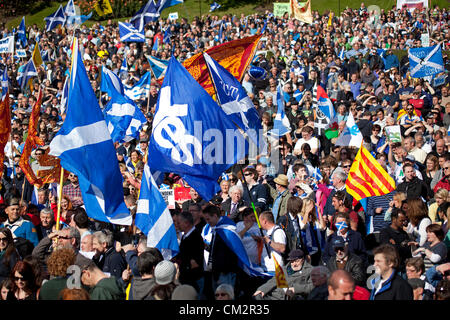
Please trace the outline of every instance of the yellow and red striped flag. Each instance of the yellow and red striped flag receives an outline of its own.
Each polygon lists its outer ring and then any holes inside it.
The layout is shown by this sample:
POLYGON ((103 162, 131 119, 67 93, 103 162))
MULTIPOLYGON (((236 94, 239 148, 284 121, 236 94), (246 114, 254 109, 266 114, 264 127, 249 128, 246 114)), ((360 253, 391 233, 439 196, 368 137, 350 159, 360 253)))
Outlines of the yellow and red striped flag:
POLYGON ((287 282, 285 273, 283 269, 278 262, 275 257, 273 253, 272 252, 272 257, 274 261, 275 267, 275 275, 277 286, 277 288, 287 288, 289 287, 287 282))
POLYGON ((346 189, 349 194, 353 196, 355 200, 360 201, 361 199, 373 196, 381 196, 389 193, 395 190, 396 186, 394 180, 378 162, 370 153, 367 149, 361 146, 350 169, 348 177, 346 181, 346 189))

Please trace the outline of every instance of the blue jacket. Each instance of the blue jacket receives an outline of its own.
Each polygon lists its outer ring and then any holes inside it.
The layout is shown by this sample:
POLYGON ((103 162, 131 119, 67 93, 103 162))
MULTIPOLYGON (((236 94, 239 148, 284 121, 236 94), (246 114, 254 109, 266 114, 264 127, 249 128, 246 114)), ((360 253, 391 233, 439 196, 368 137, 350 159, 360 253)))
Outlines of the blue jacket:
POLYGON ((8 220, 1 224, 0 227, 5 227, 9 228, 15 237, 19 237, 24 238, 28 240, 36 247, 39 241, 38 238, 37 231, 32 222, 31 222, 20 217, 20 218, 13 222, 12 223, 8 220))
POLYGON ((389 279, 384 282, 379 290, 376 293, 376 282, 380 281, 380 277, 372 279, 371 284, 373 288, 371 292, 370 300, 413 300, 413 290, 409 283, 398 275, 396 270, 394 269, 389 279))

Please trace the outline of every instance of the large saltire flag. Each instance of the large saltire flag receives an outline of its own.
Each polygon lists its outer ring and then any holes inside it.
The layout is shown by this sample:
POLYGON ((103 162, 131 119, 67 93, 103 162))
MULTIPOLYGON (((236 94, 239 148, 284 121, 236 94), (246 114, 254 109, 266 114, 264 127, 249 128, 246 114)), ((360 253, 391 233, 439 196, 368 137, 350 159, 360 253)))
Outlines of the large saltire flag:
POLYGON ((38 74, 32 58, 23 66, 22 70, 19 74, 17 78, 17 81, 21 89, 24 90, 25 86, 30 83, 31 79, 34 77, 38 76, 38 74))
POLYGON ((149 63, 152 72, 157 81, 162 81, 163 79, 169 63, 169 60, 167 60, 159 59, 153 56, 147 56, 147 59, 149 63))
POLYGON ((22 47, 23 48, 25 48, 27 45, 26 29, 25 22, 25 15, 22 19, 17 31, 17 36, 19 40, 22 47))
POLYGON ((311 11, 311 7, 310 0, 309 0, 305 2, 299 2, 296 0, 290 0, 291 11, 293 15, 294 18, 303 22, 310 24, 313 22, 313 17, 311 11))
POLYGON ((50 144, 50 154, 59 157, 62 167, 78 176, 83 199, 87 214, 93 219, 120 225, 131 225, 132 217, 124 202, 124 197, 122 185, 123 180, 119 167, 115 149, 103 115, 83 64, 77 38, 74 38, 69 87, 68 102, 65 121, 60 129, 50 144))
POLYGON ((166 259, 170 259, 179 252, 179 245, 177 240, 177 236, 172 217, 168 208, 150 171, 149 165, 145 163, 137 207, 135 222, 136 227, 140 229, 147 237, 147 246, 158 248, 166 259))
POLYGON ((109 1, 110 0, 97 0, 97 3, 96 3, 94 8, 99 16, 103 16, 109 14, 113 12, 111 5, 109 1))
POLYGON ((222 173, 237 162, 239 154, 236 150, 244 141, 244 137, 240 134, 232 120, 212 98, 205 91, 176 59, 172 56, 159 94, 148 151, 149 157, 149 165, 152 170, 159 170, 178 174, 208 202, 220 189, 217 182, 222 173), (237 138, 239 143, 234 143, 237 138))
POLYGON ((1 81, 1 88, 0 113, 0 179, 3 175, 4 163, 4 159, 5 155, 4 150, 6 145, 9 140, 11 131, 11 120, 9 90, 7 71, 6 67, 0 77, 1 81))
POLYGON ((145 36, 144 31, 143 29, 140 33, 132 24, 129 23, 119 22, 120 41, 125 42, 145 42, 145 36))
POLYGON ((364 146, 361 146, 350 169, 348 177, 345 184, 347 192, 355 199, 359 201, 364 198, 375 196, 380 196, 388 194, 396 189, 395 181, 369 152, 364 146))
POLYGON ((413 48, 409 49, 408 53, 410 68, 411 77, 416 78, 421 78, 438 74, 445 71, 440 43, 436 45, 432 47, 413 48))
MULTIPOLYGON (((255 35, 253 36, 247 37, 223 43, 213 47, 205 51, 210 57, 216 61, 232 74, 241 83, 245 72, 253 59, 257 46, 262 35, 255 35)), ((203 54, 201 52, 184 61, 183 65, 200 85, 207 91, 211 97, 215 94, 214 89, 203 54)))
POLYGON ((64 26, 66 22, 66 16, 65 16, 63 8, 61 4, 57 11, 43 19, 46 21, 46 31, 49 31, 55 28, 60 25, 64 26))

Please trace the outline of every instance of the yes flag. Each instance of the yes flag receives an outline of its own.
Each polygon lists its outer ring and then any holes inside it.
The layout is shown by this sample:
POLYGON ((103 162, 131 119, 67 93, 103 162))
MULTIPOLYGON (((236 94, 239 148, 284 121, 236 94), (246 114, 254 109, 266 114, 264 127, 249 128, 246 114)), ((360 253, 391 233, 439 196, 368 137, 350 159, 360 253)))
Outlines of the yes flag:
POLYGON ((432 47, 415 48, 409 49, 408 54, 410 66, 411 77, 416 78, 421 78, 434 75, 440 73, 444 71, 444 66, 442 53, 441 48, 439 44, 432 47))
POLYGON ((170 259, 176 255, 179 251, 179 247, 177 239, 176 231, 174 226, 172 217, 151 173, 148 164, 145 164, 141 185, 135 220, 135 224, 147 237, 147 246, 159 249, 163 255, 165 259, 170 259))
POLYGON ((140 33, 132 24, 128 23, 119 22, 120 41, 125 42, 145 42, 145 38, 144 31, 143 29, 140 33))
POLYGON ((146 98, 150 89, 151 79, 151 73, 147 71, 135 85, 131 87, 125 86, 125 95, 129 97, 130 99, 135 100, 146 98))
POLYGON ((49 31, 55 28, 59 25, 64 26, 66 19, 62 5, 61 4, 57 11, 43 19, 46 21, 46 31, 49 31))
POLYGON ((148 149, 149 158, 148 163, 153 170, 159 170, 178 174, 208 202, 220 189, 217 181, 222 173, 239 160, 234 143, 236 139, 244 144, 244 139, 230 118, 205 91, 176 59, 172 56, 160 91, 153 123, 152 133, 148 149))
POLYGON ((248 96, 245 90, 236 78, 217 62, 204 52, 204 58, 208 67, 215 88, 217 100, 222 108, 232 121, 241 129, 248 134, 252 141, 258 146, 258 135, 259 129, 262 129, 261 121, 258 113, 253 103, 248 96))
POLYGON ((270 130, 270 134, 274 137, 280 137, 285 135, 289 133, 291 130, 289 119, 286 116, 284 108, 285 106, 283 98, 281 91, 281 85, 278 85, 277 90, 277 113, 274 119, 273 124, 273 128, 270 130))
POLYGON ((65 120, 62 126, 50 144, 51 154, 59 158, 64 169, 70 171, 78 176, 83 199, 87 214, 93 219, 123 225, 131 225, 132 217, 124 202, 124 197, 122 185, 122 176, 120 172, 115 149, 103 115, 94 92, 92 88, 78 48, 78 39, 74 38, 71 70, 70 75, 68 103, 65 120))
POLYGON ((353 114, 350 112, 346 122, 346 126, 338 138, 335 144, 338 146, 353 146, 357 148, 359 148, 363 142, 363 138, 362 134, 359 129, 354 120, 353 114))
POLYGON ((27 45, 26 30, 25 21, 25 17, 23 17, 17 31, 17 35, 20 42, 22 46, 22 48, 25 48, 27 45))
POLYGON ((113 142, 121 142, 119 143, 130 141, 139 137, 139 131, 144 123, 147 121, 143 113, 132 100, 114 90, 111 90, 111 99, 106 106, 104 110, 105 120, 113 142))

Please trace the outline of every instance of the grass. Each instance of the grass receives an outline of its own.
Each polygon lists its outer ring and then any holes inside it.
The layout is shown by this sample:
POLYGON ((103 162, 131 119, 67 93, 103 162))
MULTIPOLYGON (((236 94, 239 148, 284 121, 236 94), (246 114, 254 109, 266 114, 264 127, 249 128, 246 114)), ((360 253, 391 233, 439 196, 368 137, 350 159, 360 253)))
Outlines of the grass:
MULTIPOLYGON (((187 17, 189 22, 196 16, 209 14, 210 3, 212 3, 212 0, 185 0, 183 4, 177 5, 164 10, 162 14, 162 18, 167 18, 170 12, 178 12, 179 17, 187 17)), ((271 1, 268 5, 262 2, 248 1, 238 3, 238 6, 233 8, 221 8, 212 13, 221 17, 225 14, 235 14, 239 17, 242 12, 245 16, 255 13, 263 13, 267 9, 273 11, 273 5, 271 1)), ((311 0, 312 10, 318 10, 321 14, 330 10, 336 13, 340 9, 342 12, 346 7, 359 8, 362 0, 340 0, 336 1, 324 0, 311 0)), ((26 15, 26 26, 36 24, 41 28, 45 26, 44 18, 57 10, 60 4, 57 2, 51 2, 49 7, 37 12, 26 15)), ((377 0, 376 4, 381 8, 387 10, 391 9, 396 4, 396 0, 377 0)), ((430 0, 430 6, 438 5, 440 8, 447 7, 449 0, 430 0)), ((22 16, 11 19, 7 23, 7 27, 12 28, 17 27, 20 23, 22 16)), ((88 27, 95 23, 93 20, 85 22, 88 27)), ((112 19, 115 21, 122 21, 128 18, 112 19)), ((277 2, 288 2, 287 0, 277 2)), ((365 2, 367 7, 370 4, 365 2)), ((219 4, 222 1, 218 0, 219 4)), ((75 4, 78 2, 75 0, 75 4)))

